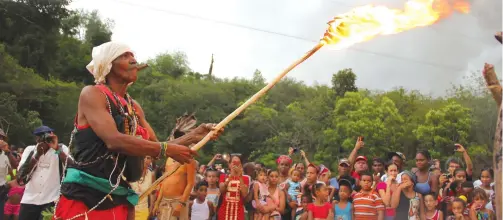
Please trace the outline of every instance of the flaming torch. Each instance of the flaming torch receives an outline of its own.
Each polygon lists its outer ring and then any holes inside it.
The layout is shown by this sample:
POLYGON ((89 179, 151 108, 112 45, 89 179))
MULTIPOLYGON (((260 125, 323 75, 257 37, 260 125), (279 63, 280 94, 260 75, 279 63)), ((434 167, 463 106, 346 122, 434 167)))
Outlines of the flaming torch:
MULTIPOLYGON (((405 5, 404 10, 392 9, 382 6, 378 6, 368 5, 356 8, 344 14, 337 16, 332 20, 328 22, 328 28, 320 42, 316 45, 303 56, 288 67, 263 88, 250 98, 224 119, 215 127, 215 131, 221 129, 249 106, 255 102, 261 97, 283 78, 288 73, 315 53, 324 46, 328 45, 335 49, 345 49, 355 44, 369 40, 379 35, 386 35, 398 33, 418 27, 428 26, 434 23, 440 19, 449 16, 455 10, 465 13, 469 12, 469 4, 463 0, 455 0, 451 2, 444 0, 435 1, 431 0, 409 0, 405 5)), ((141 195, 141 199, 148 195, 167 177, 176 171, 175 168, 172 172, 167 172, 156 181, 141 195)), ((213 135, 213 130, 199 142, 191 148, 194 150, 198 150, 204 146, 210 139, 213 135)))

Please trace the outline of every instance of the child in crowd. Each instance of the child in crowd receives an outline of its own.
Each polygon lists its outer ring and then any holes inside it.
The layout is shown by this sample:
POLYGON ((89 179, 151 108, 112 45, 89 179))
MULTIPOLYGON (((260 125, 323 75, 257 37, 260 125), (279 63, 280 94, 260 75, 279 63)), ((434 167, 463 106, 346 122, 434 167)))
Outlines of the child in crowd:
POLYGON ((465 201, 459 198, 454 198, 452 202, 452 215, 448 216, 447 219, 448 220, 471 220, 463 215, 464 208, 465 210, 466 205, 465 201))
POLYGON ((492 210, 486 208, 486 206, 489 200, 489 198, 484 190, 480 188, 478 188, 473 191, 473 203, 470 209, 470 218, 474 220, 476 219, 479 220, 494 220, 497 218, 492 210))
POLYGON ((196 186, 195 185, 195 190, 197 195, 195 200, 190 202, 190 207, 189 205, 191 219, 206 220, 207 220, 211 219, 214 214, 215 207, 213 203, 207 199, 206 200, 208 184, 205 180, 198 182, 196 186))
POLYGON ((424 195, 423 197, 424 201, 425 215, 426 220, 443 220, 443 212, 437 209, 438 201, 436 197, 435 193, 430 192, 430 193, 424 195))
MULTIPOLYGON (((218 184, 219 171, 218 171, 214 168, 210 167, 205 170, 205 180, 208 184, 207 190, 207 194, 206 198, 214 204, 215 209, 214 210, 216 214, 216 208, 218 205, 219 198, 220 194, 220 190, 218 184)), ((216 219, 216 216, 214 216, 213 219, 216 219)))
MULTIPOLYGON (((257 181, 255 181, 253 189, 254 193, 252 204, 253 207, 258 210, 272 210, 275 205, 270 197, 267 184, 267 171, 263 168, 259 168, 256 172, 257 181)), ((254 215, 254 220, 269 220, 269 213, 263 213, 257 210, 254 215)))
POLYGON ((477 187, 483 189, 486 193, 489 199, 494 192, 492 189, 491 185, 493 182, 494 172, 492 168, 485 168, 481 170, 480 179, 481 184, 477 187))
POLYGON ((459 198, 464 198, 464 199, 467 204, 467 205, 463 213, 465 217, 469 217, 469 213, 472 202, 472 193, 474 189, 473 183, 471 181, 467 181, 461 184, 461 192, 459 198))
POLYGON ((467 174, 465 169, 461 168, 459 168, 454 171, 454 179, 455 181, 459 181, 461 183, 466 182, 467 178, 467 174))
POLYGON ((317 183, 312 186, 312 191, 314 195, 315 199, 314 203, 309 204, 307 205, 308 215, 308 219, 311 220, 325 220, 329 218, 332 219, 334 218, 331 204, 327 202, 329 194, 328 189, 324 184, 320 183, 317 183))
POLYGON ((350 220, 354 219, 354 209, 353 205, 349 200, 350 197, 352 193, 352 187, 351 183, 347 180, 343 179, 339 182, 339 192, 338 190, 339 197, 339 202, 333 201, 334 207, 334 211, 335 219, 338 220, 350 220))
POLYGON ((373 179, 371 174, 367 173, 360 174, 360 181, 359 183, 361 187, 360 192, 359 192, 353 196, 353 200, 354 212, 355 220, 380 219, 384 219, 384 212, 385 208, 384 204, 382 200, 376 192, 372 190, 373 179))
POLYGON ((11 219, 11 217, 14 219, 18 219, 21 199, 24 193, 25 187, 26 186, 21 186, 17 181, 15 176, 14 175, 14 180, 8 182, 6 185, 8 185, 9 191, 7 195, 7 200, 3 208, 4 210, 4 216, 1 216, 0 215, 0 219, 4 217, 4 219, 11 219))
POLYGON ((295 218, 292 219, 297 220, 307 220, 308 218, 308 212, 307 205, 313 203, 312 197, 308 195, 301 195, 299 194, 301 198, 299 199, 301 202, 301 204, 299 208, 297 208, 295 218))
MULTIPOLYGON (((287 201, 293 201, 297 203, 300 207, 300 201, 298 201, 297 197, 300 193, 301 183, 300 185, 301 172, 298 170, 292 170, 291 173, 291 177, 287 182, 285 187, 287 190, 288 196, 287 201)), ((292 210, 292 217, 293 219, 296 215, 297 210, 292 210)))

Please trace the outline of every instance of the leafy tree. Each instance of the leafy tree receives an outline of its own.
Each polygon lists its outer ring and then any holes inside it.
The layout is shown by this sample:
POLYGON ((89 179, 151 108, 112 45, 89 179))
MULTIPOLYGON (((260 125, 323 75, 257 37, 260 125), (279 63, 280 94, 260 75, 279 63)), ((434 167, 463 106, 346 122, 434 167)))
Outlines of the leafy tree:
POLYGON ((332 88, 334 92, 335 97, 343 97, 346 92, 355 92, 358 90, 355 84, 356 79, 356 75, 352 70, 351 68, 347 69, 340 70, 335 74, 333 74, 332 79, 332 88))
POLYGON ((447 105, 437 110, 431 110, 426 114, 424 123, 417 128, 414 132, 421 143, 422 148, 440 152, 440 154, 446 156, 451 155, 454 150, 454 143, 467 143, 468 136, 469 136, 471 120, 469 109, 462 106, 455 101, 449 101, 447 105))
POLYGON ((0 1, 0 36, 0 40, 5 46, 7 51, 18 60, 21 66, 32 68, 44 77, 48 78, 56 59, 58 51, 58 40, 62 26, 62 20, 70 15, 68 8, 69 0, 54 1, 50 0, 24 0, 16 1, 10 0, 0 1))

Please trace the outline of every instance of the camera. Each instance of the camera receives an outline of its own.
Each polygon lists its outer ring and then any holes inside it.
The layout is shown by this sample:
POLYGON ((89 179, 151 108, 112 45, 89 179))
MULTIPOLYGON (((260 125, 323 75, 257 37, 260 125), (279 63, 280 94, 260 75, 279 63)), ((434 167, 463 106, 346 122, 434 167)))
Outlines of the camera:
POLYGON ((300 152, 300 148, 296 147, 294 148, 293 149, 293 153, 299 153, 300 152))
POLYGON ((52 143, 53 139, 53 138, 50 133, 43 133, 45 134, 41 135, 41 140, 46 143, 52 143))

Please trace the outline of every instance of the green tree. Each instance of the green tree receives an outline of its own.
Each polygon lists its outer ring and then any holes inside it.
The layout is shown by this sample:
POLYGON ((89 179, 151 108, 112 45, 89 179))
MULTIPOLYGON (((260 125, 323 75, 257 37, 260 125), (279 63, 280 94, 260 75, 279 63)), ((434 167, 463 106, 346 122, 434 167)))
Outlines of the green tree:
POLYGON ((454 144, 459 143, 464 144, 468 142, 471 122, 470 109, 464 107, 455 101, 451 100, 447 105, 437 110, 433 109, 426 114, 424 123, 418 126, 418 127, 414 132, 417 138, 421 142, 420 146, 424 149, 427 149, 438 152, 442 155, 446 156, 451 155, 454 150, 454 144))
POLYGON ((50 0, 22 0, 20 1, 6 0, 0 2, 0 27, 3 31, 0 31, 0 41, 4 44, 7 51, 18 60, 21 66, 31 68, 44 77, 48 78, 55 63, 58 51, 58 40, 62 26, 62 20, 70 15, 68 8, 69 0, 54 1, 50 0))
POLYGON ((332 79, 332 88, 334 92, 335 97, 343 97, 346 92, 355 92, 358 90, 355 84, 356 78, 356 74, 352 71, 351 67, 347 69, 340 70, 335 74, 333 74, 332 79))

